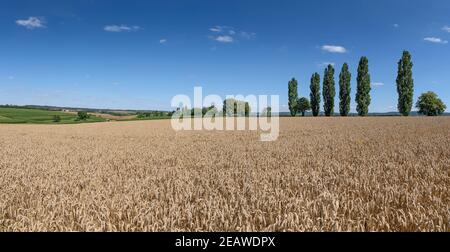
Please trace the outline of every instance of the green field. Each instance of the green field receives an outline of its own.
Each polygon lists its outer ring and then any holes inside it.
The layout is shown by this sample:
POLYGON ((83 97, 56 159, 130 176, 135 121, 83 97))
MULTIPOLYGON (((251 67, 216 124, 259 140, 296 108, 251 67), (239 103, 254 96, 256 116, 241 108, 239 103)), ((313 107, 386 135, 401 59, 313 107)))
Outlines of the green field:
POLYGON ((42 124, 71 124, 75 123, 98 122, 102 122, 106 120, 98 117, 92 116, 85 121, 77 121, 77 115, 58 111, 51 111, 35 109, 9 108, 0 108, 0 123, 19 123, 42 124), (61 122, 54 122, 52 118, 56 115, 61 118, 61 122))

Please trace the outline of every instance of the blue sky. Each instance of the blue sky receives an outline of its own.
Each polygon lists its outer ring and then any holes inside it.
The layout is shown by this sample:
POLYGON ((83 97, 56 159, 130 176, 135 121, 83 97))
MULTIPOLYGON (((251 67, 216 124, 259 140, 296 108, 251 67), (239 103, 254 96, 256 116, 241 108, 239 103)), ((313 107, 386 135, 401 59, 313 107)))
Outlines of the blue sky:
MULTIPOLYGON (((343 62, 348 62, 352 72, 352 99, 356 89, 356 69, 360 56, 368 56, 373 84, 371 112, 395 111, 397 96, 395 84, 397 64, 404 48, 412 52, 414 64, 415 100, 423 91, 434 90, 446 104, 450 104, 450 0, 386 0, 308 1, 230 0, 224 1, 208 0, 166 0, 162 1, 77 0, 52 1, 48 0, 2 0, 0 6, 0 104, 28 104, 85 107, 135 109, 170 109, 170 99, 177 94, 193 95, 193 86, 202 86, 205 94, 233 95, 242 94, 280 95, 282 110, 287 110, 287 83, 294 76, 299 82, 300 96, 309 96, 309 81, 312 73, 317 72, 322 76, 326 63, 335 63, 337 85, 339 72, 343 62)), ((352 100, 352 112, 356 105, 352 100)))

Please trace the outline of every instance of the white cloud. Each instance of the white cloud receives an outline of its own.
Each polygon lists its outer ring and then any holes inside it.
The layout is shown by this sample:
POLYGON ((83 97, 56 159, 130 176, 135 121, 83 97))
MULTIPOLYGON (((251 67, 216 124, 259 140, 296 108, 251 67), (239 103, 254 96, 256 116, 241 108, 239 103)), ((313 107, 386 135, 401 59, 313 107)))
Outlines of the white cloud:
POLYGON ((217 25, 209 29, 211 32, 227 34, 234 35, 236 32, 234 28, 229 26, 221 25, 217 25))
POLYGON ((345 53, 347 52, 346 48, 342 47, 343 46, 328 45, 324 45, 323 47, 322 45, 322 50, 332 53, 345 53))
POLYGON ((334 68, 335 64, 334 62, 323 62, 319 64, 319 67, 327 67, 328 65, 332 65, 334 68))
POLYGON ((251 39, 255 37, 256 37, 256 33, 253 33, 245 32, 244 31, 240 33, 243 38, 247 39, 251 39))
POLYGON ((22 26, 28 29, 44 28, 45 28, 45 20, 42 18, 33 17, 29 17, 28 19, 21 20, 17 20, 16 23, 17 25, 22 26))
POLYGON ((450 27, 448 26, 444 26, 442 29, 442 30, 450 33, 450 27))
POLYGON ((425 38, 424 39, 424 40, 429 42, 441 44, 446 44, 449 42, 446 40, 442 40, 441 38, 433 37, 427 37, 425 38))
POLYGON ((377 87, 385 86, 384 85, 384 83, 380 82, 374 82, 370 85, 377 87))
POLYGON ((108 32, 128 32, 139 31, 141 28, 139 26, 135 26, 119 25, 109 25, 104 27, 104 30, 108 32))
POLYGON ((217 41, 223 43, 230 43, 234 42, 234 41, 233 37, 226 35, 224 36, 219 36, 216 38, 214 39, 217 41))
POLYGON ((224 43, 230 43, 234 42, 239 38, 245 39, 248 40, 252 39, 256 37, 256 33, 252 32, 248 32, 242 31, 233 27, 227 26, 222 26, 216 25, 208 30, 216 34, 208 37, 216 41, 224 43))
POLYGON ((164 38, 162 39, 160 39, 159 43, 161 44, 165 44, 168 40, 164 38))
POLYGON ((222 27, 218 26, 216 26, 214 27, 209 29, 210 31, 215 32, 222 32, 222 27))
POLYGON ((399 28, 401 26, 398 24, 393 24, 394 29, 395 28, 399 28))

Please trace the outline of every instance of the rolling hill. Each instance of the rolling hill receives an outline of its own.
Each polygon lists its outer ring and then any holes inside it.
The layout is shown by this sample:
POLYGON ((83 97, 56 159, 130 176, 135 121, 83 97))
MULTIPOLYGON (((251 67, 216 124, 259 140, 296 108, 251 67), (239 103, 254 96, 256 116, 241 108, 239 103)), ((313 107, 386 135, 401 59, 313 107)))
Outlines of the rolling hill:
POLYGON ((86 121, 77 121, 77 115, 75 114, 62 112, 58 111, 54 111, 35 109, 11 108, 0 108, 0 123, 21 123, 44 124, 65 124, 91 122, 101 122, 106 120, 98 117, 92 116, 86 121), (54 122, 54 116, 59 116, 61 122, 54 122))

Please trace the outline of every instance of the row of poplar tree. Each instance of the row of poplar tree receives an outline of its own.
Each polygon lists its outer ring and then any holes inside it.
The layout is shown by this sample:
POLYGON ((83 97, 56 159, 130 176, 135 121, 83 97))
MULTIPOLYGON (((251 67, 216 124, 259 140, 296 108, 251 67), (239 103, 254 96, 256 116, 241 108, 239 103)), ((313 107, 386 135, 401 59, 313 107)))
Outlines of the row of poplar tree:
MULTIPOLYGON (((306 110, 312 110, 313 116, 319 116, 320 110, 321 98, 323 98, 323 108, 325 116, 330 116, 334 115, 335 99, 336 93, 334 76, 335 72, 334 68, 330 63, 325 70, 321 96, 320 89, 321 76, 317 73, 314 73, 311 78, 310 91, 310 102, 305 98, 298 99, 298 84, 294 77, 289 83, 289 108, 292 116, 296 116, 299 111, 304 115, 306 110)), ((397 90, 398 94, 398 111, 405 116, 409 116, 411 112, 413 104, 414 82, 412 74, 412 70, 413 64, 411 59, 411 55, 408 51, 404 51, 401 59, 398 63, 397 90)), ((367 116, 369 112, 369 106, 371 102, 371 79, 369 71, 369 61, 367 57, 361 57, 357 71, 357 84, 356 99, 358 116, 367 116)), ((350 112, 351 75, 348 64, 344 62, 339 77, 339 111, 341 116, 348 116, 350 112)))

